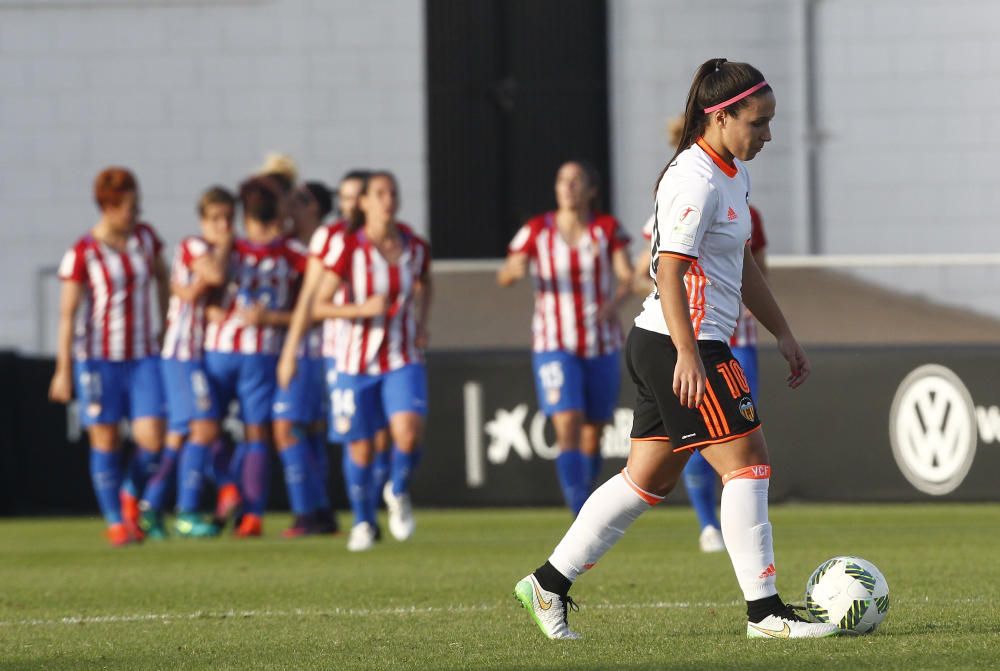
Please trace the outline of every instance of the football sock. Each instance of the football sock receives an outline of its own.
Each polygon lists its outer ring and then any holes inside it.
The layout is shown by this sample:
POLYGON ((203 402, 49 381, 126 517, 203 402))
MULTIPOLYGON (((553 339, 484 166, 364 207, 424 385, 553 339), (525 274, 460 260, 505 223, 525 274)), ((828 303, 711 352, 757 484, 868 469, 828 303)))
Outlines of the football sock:
POLYGON ((355 525, 366 521, 374 527, 376 523, 375 512, 371 495, 373 468, 371 464, 364 466, 356 463, 351 459, 349 447, 344 445, 343 466, 347 495, 354 517, 355 525))
POLYGON ((644 512, 664 499, 638 487, 629 476, 626 468, 608 480, 589 497, 576 519, 549 558, 549 563, 570 582, 575 581, 578 576, 590 568, 622 537, 629 526, 644 512))
POLYGON ((128 464, 127 482, 125 488, 132 495, 138 497, 143 493, 149 479, 156 471, 159 460, 159 453, 145 449, 137 444, 128 464))
POLYGON ((404 452, 394 445, 392 446, 391 468, 392 490, 394 495, 399 495, 408 492, 413 472, 419 459, 420 447, 414 447, 413 452, 404 452))
POLYGON ((179 513, 195 513, 198 509, 202 483, 211 448, 205 445, 188 442, 182 447, 178 468, 178 497, 177 508, 179 513))
MULTIPOLYGON (((242 442, 237 444, 229 461, 228 472, 229 481, 238 485, 241 481, 242 466, 248 450, 248 444, 242 442)), ((217 482, 217 486, 220 487, 223 485, 217 482)))
POLYGON ((560 452, 556 460, 556 469, 565 502, 574 515, 578 515, 589 493, 589 485, 587 473, 587 467, 583 454, 578 450, 568 450, 560 452))
POLYGON ((95 494, 102 514, 108 524, 118 524, 122 522, 121 510, 119 498, 119 490, 122 478, 121 467, 121 456, 119 452, 103 452, 90 448, 90 473, 95 494))
POLYGON ((724 475, 721 508, 721 531, 736 574, 737 579, 747 601, 751 602, 776 595, 774 558, 771 526, 768 520, 768 492, 770 467, 766 465, 753 465, 724 475))
POLYGON ((301 442, 297 442, 278 453, 283 464, 284 476, 291 510, 297 515, 305 515, 312 511, 308 472, 309 447, 301 442))
POLYGON ((372 490, 373 504, 376 510, 381 499, 383 490, 391 475, 392 463, 392 455, 391 448, 380 452, 376 451, 374 454, 373 467, 373 492, 372 490))
POLYGON ((142 499, 151 510, 159 512, 163 510, 167 502, 168 496, 174 494, 176 489, 176 480, 179 450, 164 448, 159 465, 156 471, 147 483, 142 499))
POLYGON ((228 484, 234 484, 235 480, 232 476, 231 465, 234 455, 225 441, 218 439, 210 445, 210 459, 206 460, 206 467, 210 471, 209 475, 214 481, 218 489, 228 484))
POLYGON ((779 596, 776 594, 771 596, 752 601, 747 601, 747 610, 748 620, 754 623, 758 623, 770 615, 780 612, 785 607, 779 596))
POLYGON ((587 477, 586 482, 588 490, 592 490, 596 487, 601 468, 603 464, 603 457, 600 452, 599 447, 597 453, 590 455, 585 455, 587 477))
POLYGON ((683 479, 691 504, 695 511, 698 519, 700 528, 704 529, 707 525, 719 528, 720 524, 716 511, 716 504, 717 496, 716 491, 717 475, 712 467, 699 452, 695 451, 691 456, 683 471, 683 479))
POLYGON ((240 490, 244 501, 243 509, 245 513, 262 516, 266 506, 268 492, 269 472, 269 456, 266 443, 262 441, 252 441, 246 443, 246 451, 241 466, 240 490))
POLYGON ((570 580, 562 574, 547 560, 543 565, 536 570, 533 574, 541 587, 547 591, 555 593, 565 598, 572 584, 570 580))
POLYGON ((321 432, 309 434, 308 439, 310 461, 308 476, 312 509, 331 510, 331 505, 329 498, 329 473, 330 469, 329 454, 327 447, 326 436, 321 432))

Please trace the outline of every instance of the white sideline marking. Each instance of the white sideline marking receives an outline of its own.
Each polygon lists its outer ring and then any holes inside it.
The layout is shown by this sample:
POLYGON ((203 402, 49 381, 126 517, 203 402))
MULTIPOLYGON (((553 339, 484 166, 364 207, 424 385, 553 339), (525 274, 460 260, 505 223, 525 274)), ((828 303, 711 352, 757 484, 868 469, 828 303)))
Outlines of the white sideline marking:
MULTIPOLYGON (((252 610, 198 611, 190 613, 143 613, 127 615, 68 616, 60 618, 0 621, 0 626, 36 626, 127 623, 140 622, 166 622, 204 619, 209 620, 306 617, 369 617, 373 616, 455 614, 494 611, 512 609, 513 605, 505 603, 442 607, 404 607, 377 609, 338 608, 315 610, 303 609, 281 610, 252 610)), ((640 604, 611 604, 607 603, 581 604, 585 609, 600 610, 614 610, 635 609, 648 610, 727 607, 736 606, 741 602, 732 601, 727 603, 655 602, 640 604)))

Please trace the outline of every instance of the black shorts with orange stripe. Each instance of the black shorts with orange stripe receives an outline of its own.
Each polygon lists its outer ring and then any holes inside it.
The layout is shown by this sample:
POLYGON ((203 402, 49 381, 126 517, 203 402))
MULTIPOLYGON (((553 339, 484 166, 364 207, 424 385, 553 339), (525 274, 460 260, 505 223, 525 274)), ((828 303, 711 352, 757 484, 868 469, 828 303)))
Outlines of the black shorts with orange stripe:
POLYGON ((711 444, 727 442, 757 430, 762 425, 745 375, 726 343, 719 341, 699 341, 699 351, 706 373, 706 392, 704 400, 698 408, 683 407, 673 390, 673 377, 678 353, 669 336, 634 327, 628 337, 625 354, 627 368, 637 388, 637 394, 631 436, 633 440, 669 440, 676 451, 700 448, 711 444))

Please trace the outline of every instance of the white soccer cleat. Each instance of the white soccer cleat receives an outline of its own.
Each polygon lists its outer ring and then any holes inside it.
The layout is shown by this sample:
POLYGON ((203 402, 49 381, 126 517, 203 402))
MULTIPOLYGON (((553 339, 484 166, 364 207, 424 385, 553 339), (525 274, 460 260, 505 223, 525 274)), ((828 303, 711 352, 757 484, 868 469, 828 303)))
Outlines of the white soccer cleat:
POLYGON ((385 502, 388 514, 388 528, 393 537, 399 541, 406 541, 413 535, 415 528, 415 522, 409 493, 403 493, 399 495, 395 495, 392 490, 392 482, 387 482, 383 490, 383 498, 385 502))
POLYGON ((795 614, 791 607, 787 607, 784 613, 770 615, 757 623, 748 622, 747 629, 747 638, 819 638, 836 636, 843 632, 836 624, 824 623, 814 623, 806 621, 795 614))
POLYGON ((716 553, 725 551, 726 547, 720 530, 713 526, 709 525, 702 530, 699 539, 699 546, 701 551, 705 553, 716 553))
POLYGON ((579 639, 583 637, 568 627, 567 616, 567 605, 577 611, 576 605, 568 595, 565 604, 558 594, 544 590, 535 578, 533 574, 529 574, 515 585, 514 596, 529 613, 545 635, 551 639, 579 639))
POLYGON ((347 543, 347 550, 354 552, 366 551, 372 549, 375 544, 375 529, 369 522, 361 522, 352 527, 347 543))

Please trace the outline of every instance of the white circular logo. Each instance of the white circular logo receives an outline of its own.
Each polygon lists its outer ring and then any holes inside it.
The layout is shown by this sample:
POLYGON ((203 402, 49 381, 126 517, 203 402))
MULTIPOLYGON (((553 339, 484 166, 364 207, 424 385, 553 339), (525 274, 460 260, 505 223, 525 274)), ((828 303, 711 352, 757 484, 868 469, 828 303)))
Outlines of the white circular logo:
POLYGON ((890 412, 890 439, 894 457, 901 471, 908 481, 920 491, 933 495, 944 495, 954 490, 962 483, 972 464, 977 446, 978 434, 975 406, 969 392, 959 377, 949 369, 939 365, 928 364, 914 370, 899 384, 890 412))

